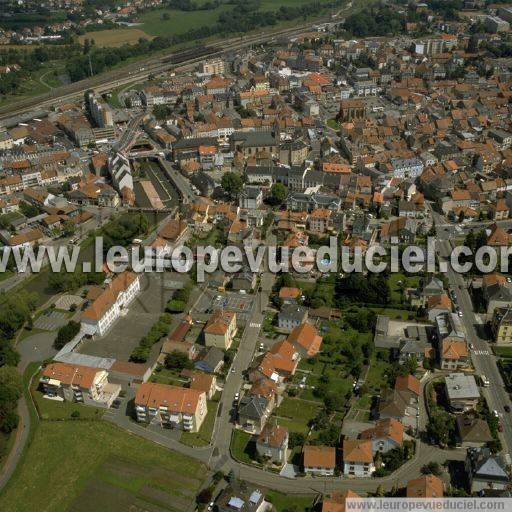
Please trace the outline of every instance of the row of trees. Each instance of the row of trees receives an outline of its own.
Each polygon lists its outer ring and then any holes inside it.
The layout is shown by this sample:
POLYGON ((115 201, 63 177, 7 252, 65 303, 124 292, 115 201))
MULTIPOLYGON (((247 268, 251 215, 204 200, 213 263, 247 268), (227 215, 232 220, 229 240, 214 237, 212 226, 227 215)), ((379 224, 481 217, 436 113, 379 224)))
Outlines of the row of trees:
POLYGON ((38 297, 25 291, 8 294, 4 293, 0 294, 0 432, 9 433, 18 426, 18 416, 16 410, 18 400, 22 394, 22 379, 16 367, 19 361, 19 355, 14 348, 13 344, 16 333, 25 325, 32 327, 32 314, 36 308, 38 297))
POLYGON ((169 334, 170 326, 172 322, 172 315, 164 313, 160 317, 157 322, 153 325, 148 333, 139 341, 139 345, 134 349, 130 357, 130 361, 138 363, 145 363, 148 359, 153 345, 169 334))

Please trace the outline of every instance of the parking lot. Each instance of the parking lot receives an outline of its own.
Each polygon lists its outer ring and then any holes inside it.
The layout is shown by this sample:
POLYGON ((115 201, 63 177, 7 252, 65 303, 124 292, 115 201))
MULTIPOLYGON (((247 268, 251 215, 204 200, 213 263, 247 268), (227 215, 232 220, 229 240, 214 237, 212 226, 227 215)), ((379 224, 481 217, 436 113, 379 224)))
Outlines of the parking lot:
MULTIPOLYGON (((156 274, 143 274, 141 278, 141 292, 128 307, 127 313, 116 321, 112 327, 104 336, 85 341, 80 348, 81 353, 102 357, 108 357, 118 359, 122 361, 128 361, 131 353, 138 344, 140 340, 149 330, 163 312, 167 302, 174 292, 164 287, 161 277, 156 274)), ((158 355, 160 345, 156 344, 153 348, 149 362, 153 362, 158 355)))
POLYGON ((67 323, 68 317, 65 312, 53 311, 46 311, 34 321, 34 328, 45 330, 52 331, 56 330, 61 327, 67 323))
POLYGON ((224 309, 234 310, 237 314, 237 322, 240 324, 245 324, 252 308, 254 298, 253 295, 247 294, 241 294, 237 292, 227 292, 221 293, 210 290, 206 290, 199 299, 196 304, 193 312, 209 315, 215 310, 224 309))

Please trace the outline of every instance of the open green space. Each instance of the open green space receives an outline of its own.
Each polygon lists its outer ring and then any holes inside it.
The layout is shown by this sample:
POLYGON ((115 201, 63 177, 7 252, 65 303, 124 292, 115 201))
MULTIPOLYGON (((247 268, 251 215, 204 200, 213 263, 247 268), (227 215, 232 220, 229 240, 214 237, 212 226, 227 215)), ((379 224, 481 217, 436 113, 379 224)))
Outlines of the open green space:
POLYGON ((501 357, 508 358, 512 358, 512 347, 506 346, 494 346, 493 349, 496 355, 501 357))
POLYGON ((206 473, 205 467, 193 460, 121 430, 105 422, 43 421, 38 426, 22 466, 8 485, 0 499, 0 509, 4 512, 86 510, 107 510, 116 511, 145 508, 153 510, 183 510, 191 505, 206 473))
POLYGON ((403 291, 407 288, 415 288, 419 286, 420 276, 406 276, 402 273, 390 273, 388 280, 389 285, 391 302, 394 304, 401 304, 403 301, 403 291))
POLYGON ((255 443, 251 441, 252 435, 240 430, 236 429, 232 433, 231 448, 231 454, 235 459, 248 464, 251 464, 254 458, 255 454, 255 443))
POLYGON ((271 503, 276 512, 283 512, 292 510, 296 512, 305 512, 313 509, 313 496, 300 496, 285 494, 275 491, 269 490, 266 494, 266 500, 271 503))
POLYGON ((142 29, 146 34, 154 36, 168 36, 174 34, 183 34, 191 30, 214 23, 217 19, 219 14, 223 12, 228 12, 234 7, 229 5, 222 5, 212 10, 188 11, 182 11, 164 8, 147 11, 138 16, 141 23, 138 28, 142 29))

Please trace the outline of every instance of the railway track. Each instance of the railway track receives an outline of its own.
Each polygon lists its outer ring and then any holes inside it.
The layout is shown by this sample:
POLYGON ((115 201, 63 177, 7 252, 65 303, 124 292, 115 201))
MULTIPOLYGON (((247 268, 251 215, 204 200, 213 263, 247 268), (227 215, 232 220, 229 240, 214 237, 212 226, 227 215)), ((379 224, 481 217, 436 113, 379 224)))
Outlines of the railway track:
POLYGON ((328 18, 320 18, 314 22, 274 32, 226 39, 221 41, 198 47, 168 54, 160 57, 155 57, 128 65, 119 70, 109 72, 54 89, 48 93, 31 98, 0 108, 0 121, 27 113, 35 109, 42 109, 72 100, 90 89, 94 89, 101 93, 112 88, 139 82, 145 79, 151 74, 156 74, 171 70, 186 70, 187 67, 195 65, 206 57, 216 56, 230 50, 234 50, 268 42, 278 37, 290 37, 302 33, 314 24, 325 22, 328 18))

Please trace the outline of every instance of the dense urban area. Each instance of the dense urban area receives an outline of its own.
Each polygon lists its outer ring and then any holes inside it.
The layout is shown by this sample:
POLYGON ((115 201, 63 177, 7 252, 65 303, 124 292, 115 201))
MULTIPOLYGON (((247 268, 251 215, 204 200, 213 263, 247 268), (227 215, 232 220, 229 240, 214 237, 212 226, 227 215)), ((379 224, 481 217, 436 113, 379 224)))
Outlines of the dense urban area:
POLYGON ((502 256, 512 244, 512 6, 475 0, 371 1, 107 0, 8 1, 0 14, 0 250, 5 271, 0 273, 0 510, 5 511, 70 511, 345 512, 347 499, 362 497, 512 497, 512 273, 501 266, 458 273, 447 263, 455 247, 492 248, 502 256), (313 254, 331 241, 351 255, 394 246, 401 255, 410 246, 426 247, 433 237, 436 269, 387 269, 382 273, 308 270, 273 273, 264 259, 255 272, 245 257, 234 274, 219 268, 200 282, 196 263, 190 271, 139 272, 94 265, 96 241, 101 238, 104 252, 119 246, 171 262, 174 249, 186 246, 199 259, 198 247, 287 248, 309 247, 313 254), (46 258, 39 272, 18 269, 13 253, 46 247, 80 251, 79 264, 73 272, 54 272, 46 258))

